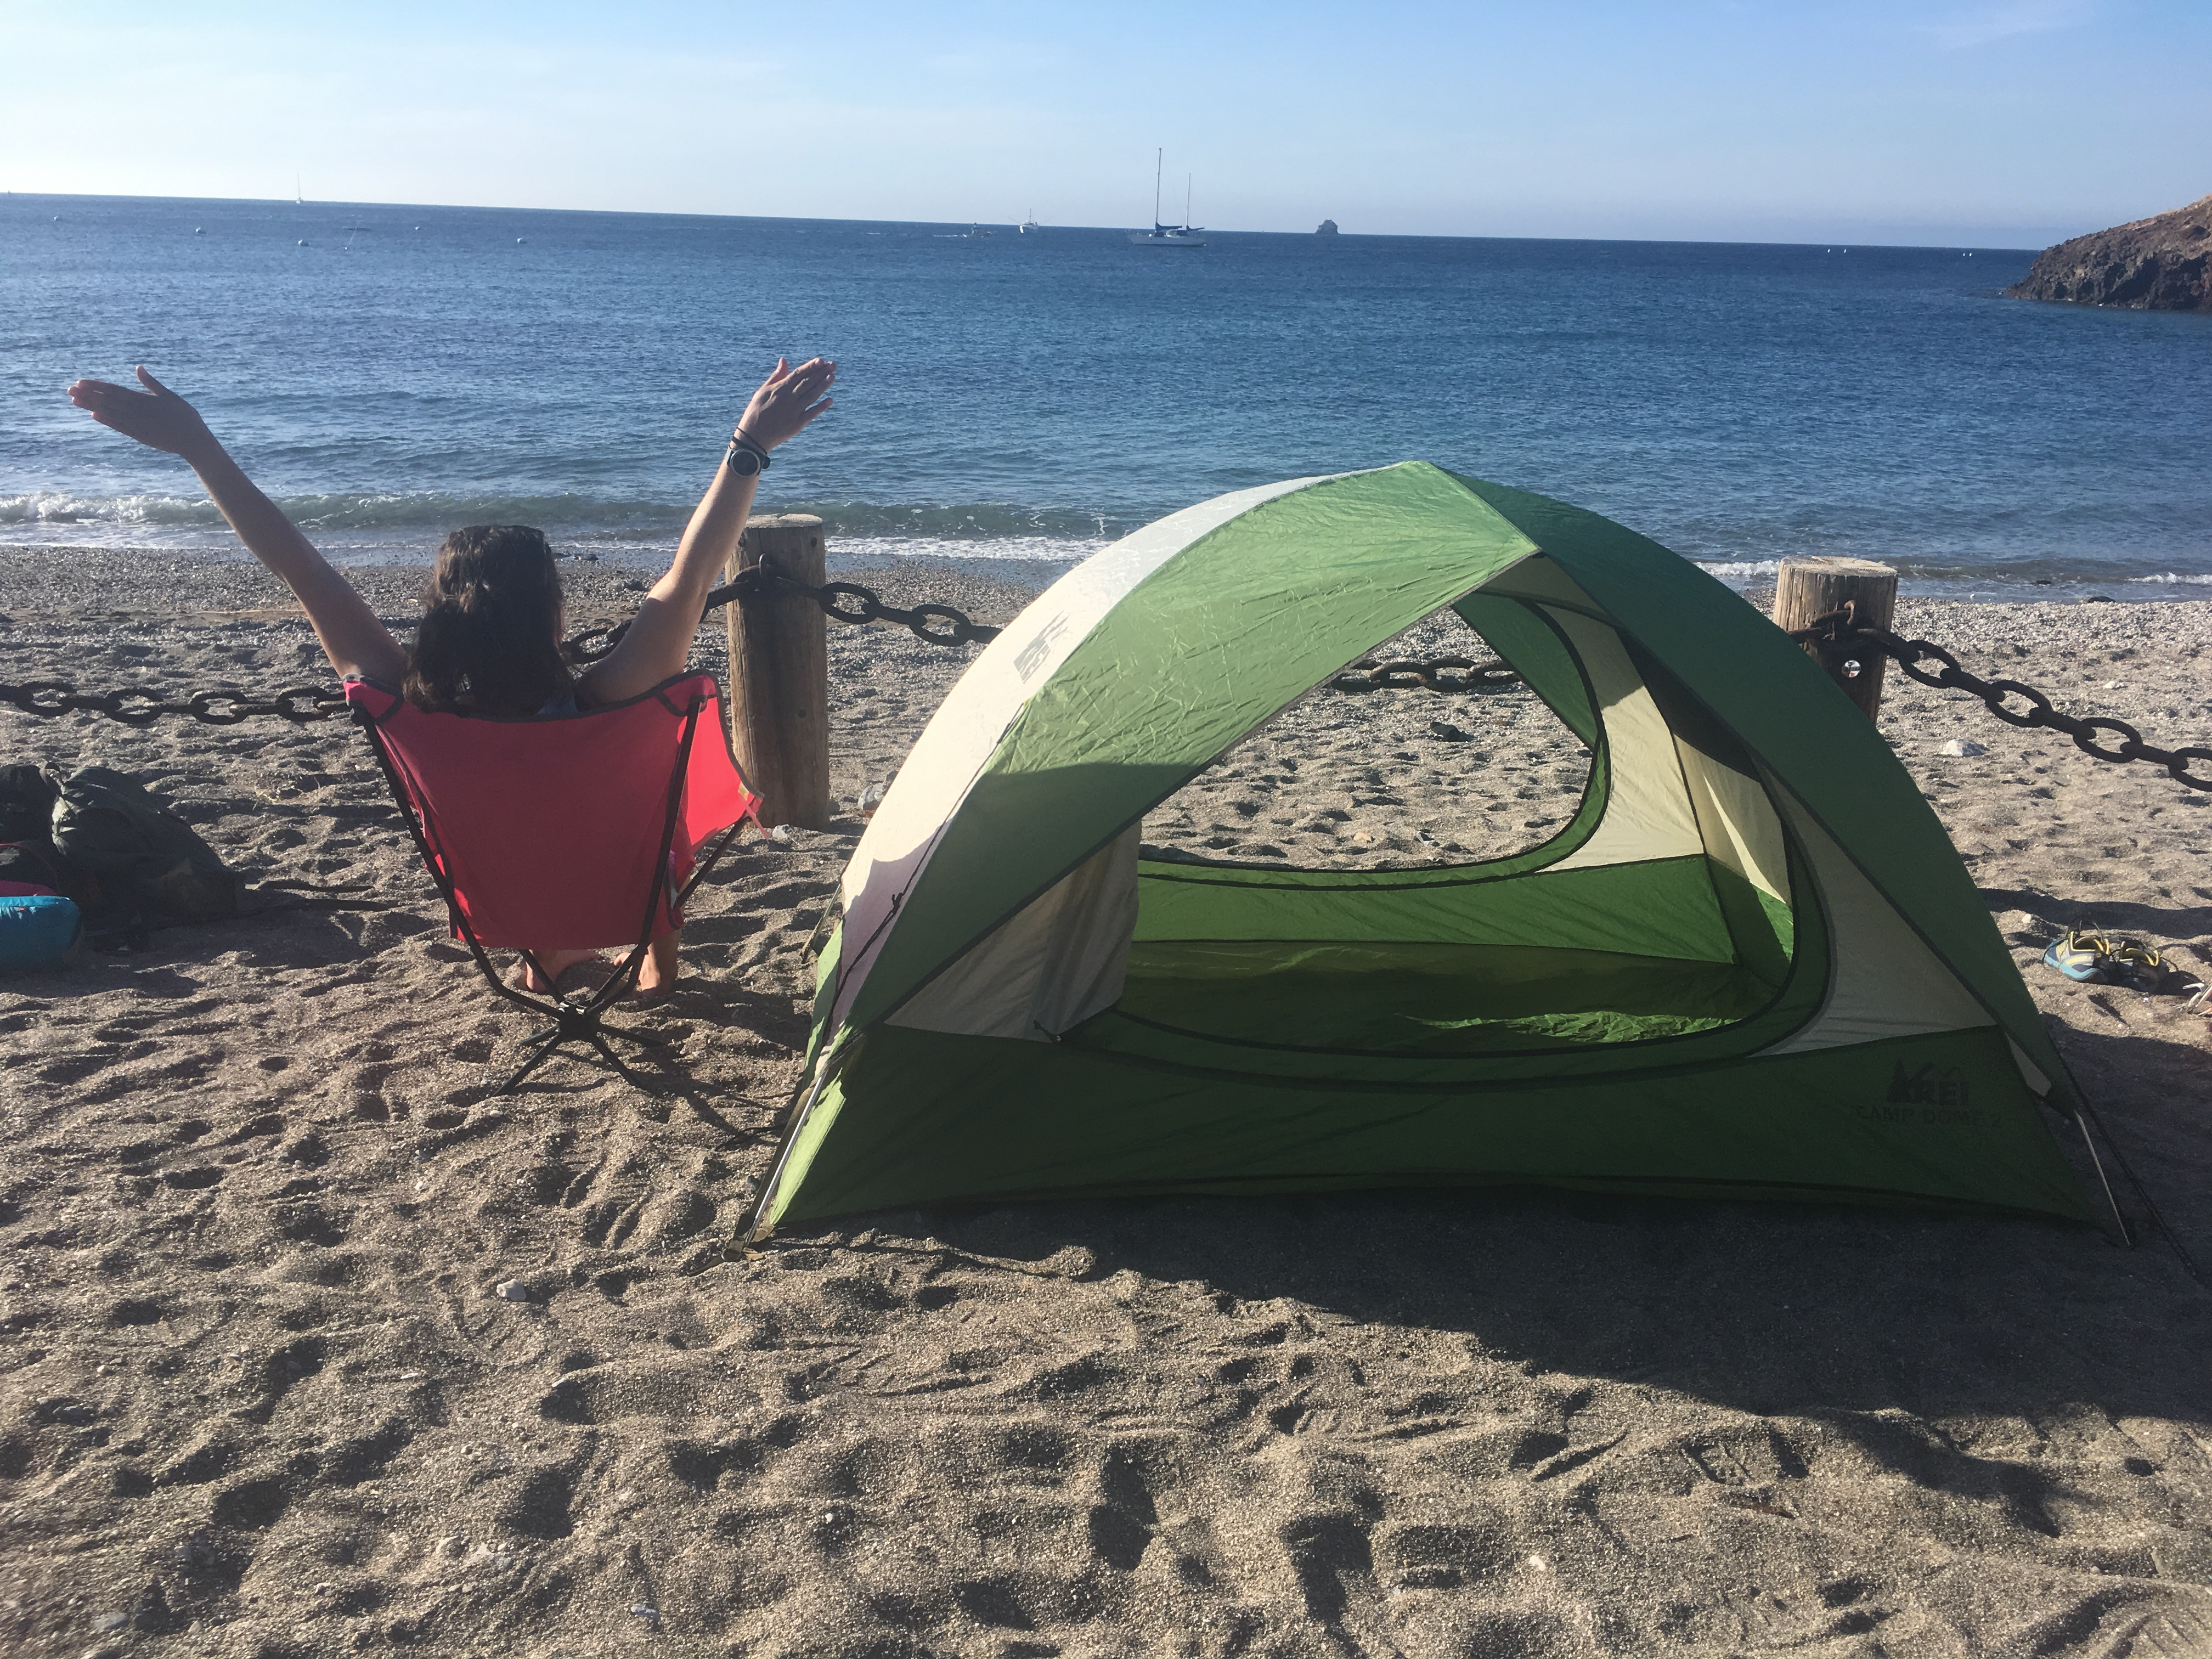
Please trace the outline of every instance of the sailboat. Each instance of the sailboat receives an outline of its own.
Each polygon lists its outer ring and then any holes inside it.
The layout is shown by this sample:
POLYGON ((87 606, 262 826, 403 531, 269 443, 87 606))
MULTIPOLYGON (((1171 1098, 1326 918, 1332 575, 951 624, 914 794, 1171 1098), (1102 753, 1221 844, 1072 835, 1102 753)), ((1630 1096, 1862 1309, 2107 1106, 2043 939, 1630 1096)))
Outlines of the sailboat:
POLYGON ((1156 153, 1156 189, 1155 219, 1151 233, 1129 233, 1129 240, 1139 245, 1158 247, 1205 247, 1206 241, 1198 227, 1190 224, 1190 177, 1187 174, 1186 218, 1182 225, 1169 226, 1159 222, 1161 171, 1164 166, 1163 149, 1156 153))

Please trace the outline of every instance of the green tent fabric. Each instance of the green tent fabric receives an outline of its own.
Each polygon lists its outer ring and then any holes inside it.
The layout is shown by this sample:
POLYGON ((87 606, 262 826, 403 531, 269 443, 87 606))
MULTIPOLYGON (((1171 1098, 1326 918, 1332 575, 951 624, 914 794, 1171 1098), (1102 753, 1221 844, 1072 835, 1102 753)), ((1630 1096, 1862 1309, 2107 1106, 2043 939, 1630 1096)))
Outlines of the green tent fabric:
POLYGON ((1102 551, 1045 592, 978 658, 937 712, 880 805, 843 877, 842 923, 823 956, 804 1091, 749 1229, 898 1205, 1082 1194, 1527 1182, 1610 1190, 1986 1205, 2082 1220, 2091 1214, 2042 1113, 2070 1105, 2069 1085, 2011 960, 1936 817, 1872 726, 1782 634, 1696 567, 1616 523, 1555 501, 1410 463, 1238 492, 1171 515, 1102 551), (1369 649, 1449 605, 1592 750, 1589 789, 1571 820, 1543 846, 1497 861, 1355 872, 1264 867, 1146 854, 1142 816, 1228 749, 1369 649))

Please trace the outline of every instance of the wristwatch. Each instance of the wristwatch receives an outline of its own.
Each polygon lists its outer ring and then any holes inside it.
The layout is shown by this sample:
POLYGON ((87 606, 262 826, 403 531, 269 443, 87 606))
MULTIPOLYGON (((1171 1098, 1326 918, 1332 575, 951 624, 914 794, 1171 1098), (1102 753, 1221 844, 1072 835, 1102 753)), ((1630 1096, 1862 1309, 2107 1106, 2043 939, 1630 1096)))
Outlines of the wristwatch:
POLYGON ((742 477, 757 476, 768 469, 770 464, 768 453, 740 433, 733 437, 726 458, 726 463, 735 475, 742 477))

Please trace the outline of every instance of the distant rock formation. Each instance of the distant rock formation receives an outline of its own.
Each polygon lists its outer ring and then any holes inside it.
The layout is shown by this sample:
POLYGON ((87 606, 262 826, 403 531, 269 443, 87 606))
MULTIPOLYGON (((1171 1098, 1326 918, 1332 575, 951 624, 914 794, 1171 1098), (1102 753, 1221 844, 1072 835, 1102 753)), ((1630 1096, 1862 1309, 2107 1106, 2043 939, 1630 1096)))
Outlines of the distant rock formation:
POLYGON ((1324 219, 1317 228, 1316 234, 1324 236, 1334 236, 1339 234, 1339 227, 1333 219, 1324 219))
POLYGON ((2212 195, 2186 207, 2061 243, 2040 253, 2025 280, 2005 291, 2008 296, 2142 309, 2212 311, 2212 195))

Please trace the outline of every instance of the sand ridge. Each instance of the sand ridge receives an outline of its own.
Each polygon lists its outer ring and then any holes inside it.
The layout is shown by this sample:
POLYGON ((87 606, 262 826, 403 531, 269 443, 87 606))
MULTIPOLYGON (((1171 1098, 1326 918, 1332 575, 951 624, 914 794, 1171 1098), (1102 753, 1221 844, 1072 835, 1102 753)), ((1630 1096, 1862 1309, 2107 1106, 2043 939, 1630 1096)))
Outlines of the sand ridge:
MULTIPOLYGON (((657 1100, 564 1060, 520 1097, 485 1099, 519 1031, 448 939, 358 737, 344 726, 125 726, 0 713, 6 759, 118 765, 149 781, 247 875, 367 884, 377 911, 271 910, 54 975, 0 980, 0 1639, 14 1652, 915 1655, 2181 1654, 2212 1650, 2212 1302, 2162 1248, 2119 1251, 2087 1231, 2002 1218, 1505 1192, 927 1210, 799 1231, 730 1261, 724 1243, 766 1162, 804 1038, 811 936, 860 824, 854 815, 969 657, 888 629, 832 629, 837 825, 740 849, 694 903, 685 989, 651 1018, 679 1047, 657 1100)), ((1571 807, 1585 757, 1525 693, 1316 695, 1149 818, 1148 839, 1214 857, 1375 864, 1510 850, 1571 807)), ((2212 805, 2147 767, 2111 767, 1895 678, 1882 726, 1948 826, 2024 964, 2053 926, 2098 922, 2193 953, 2212 949, 2212 805)), ((188 566, 149 605, 143 557, 21 553, 0 579, 6 677, 261 688, 325 678, 312 640, 253 566, 188 566)), ((1905 606, 1899 624, 2173 744, 2203 739, 2212 711, 2212 606, 1905 606)), ((2182 1238, 2212 1261, 2204 1022, 2166 999, 2074 986, 2026 969, 2052 1029, 2182 1238)), ((868 574, 897 603, 947 597, 981 621, 1011 616, 1020 589, 940 568, 868 574)), ((574 626, 618 615, 636 572, 570 565, 574 626)), ((402 616, 419 572, 365 574, 379 608, 402 616)), ((1411 651, 1467 647, 1432 623, 1411 651)))

